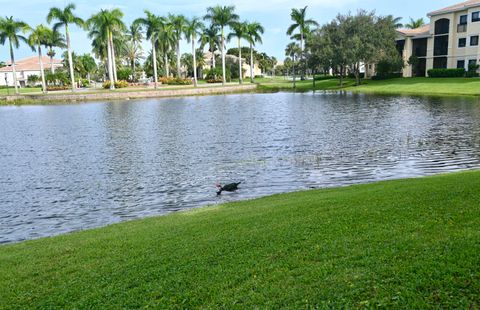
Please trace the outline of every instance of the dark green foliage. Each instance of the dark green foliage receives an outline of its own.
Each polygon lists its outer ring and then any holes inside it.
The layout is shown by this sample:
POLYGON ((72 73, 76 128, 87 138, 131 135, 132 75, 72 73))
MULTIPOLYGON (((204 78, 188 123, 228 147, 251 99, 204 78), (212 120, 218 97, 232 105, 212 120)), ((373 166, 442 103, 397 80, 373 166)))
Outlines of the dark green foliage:
POLYGON ((128 67, 123 67, 117 70, 117 76, 118 80, 132 81, 132 69, 128 67))
POLYGON ((266 198, 211 207, 114 225, 103 228, 0 247, 0 308, 5 309, 98 309, 152 308, 157 309, 317 309, 478 309, 480 305, 480 191, 480 171, 425 178, 393 181, 372 184, 271 196, 266 198))
POLYGON ((67 73, 63 70, 56 70, 54 74, 50 72, 46 73, 46 78, 47 84, 55 86, 61 86, 70 85, 70 80, 67 73))
POLYGON ((390 58, 384 57, 377 63, 376 68, 376 79, 385 79, 402 77, 403 61, 400 57, 396 56, 398 57, 390 58))
MULTIPOLYGON (((205 72, 205 80, 221 80, 222 78, 222 68, 220 67, 214 67, 216 68, 208 69, 205 72)), ((229 81, 231 80, 231 73, 228 66, 227 68, 226 66, 226 80, 229 81)))
POLYGON ((432 69, 428 70, 428 76, 432 78, 443 78, 460 77, 464 77, 466 72, 465 69, 461 68, 456 68, 454 69, 432 69))
POLYGON ((479 65, 477 64, 469 64, 468 70, 465 75, 467 78, 478 77, 479 75, 478 71, 479 67, 479 65))

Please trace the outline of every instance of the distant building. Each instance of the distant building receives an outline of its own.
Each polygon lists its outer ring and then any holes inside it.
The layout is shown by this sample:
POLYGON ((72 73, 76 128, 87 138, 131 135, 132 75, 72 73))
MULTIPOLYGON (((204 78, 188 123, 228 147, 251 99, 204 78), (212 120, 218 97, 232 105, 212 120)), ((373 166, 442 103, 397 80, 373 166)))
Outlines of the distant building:
POLYGON ((403 71, 403 77, 422 76, 426 76, 429 69, 436 68, 464 68, 468 70, 469 64, 477 64, 480 58, 480 46, 479 42, 480 28, 480 0, 470 0, 428 13, 430 24, 424 26, 417 29, 406 29, 398 30, 397 48, 401 54, 406 65, 403 71), (414 66, 407 64, 412 55, 418 59, 418 63, 414 66))
MULTIPOLYGON (((17 85, 21 87, 26 87, 28 76, 34 75, 41 76, 40 64, 38 56, 33 56, 15 61, 15 65, 17 78, 17 85)), ((14 86, 13 72, 13 68, 9 60, 6 67, 0 68, 0 86, 14 86)), ((50 72, 51 65, 49 56, 43 56, 42 59, 45 73, 50 72)), ((62 61, 59 59, 53 59, 53 65, 54 69, 61 68, 63 67, 62 61)))
MULTIPOLYGON (((245 55, 242 54, 242 60, 243 78, 250 78, 250 66, 247 62, 246 59, 248 56, 248 61, 251 54, 245 55)), ((205 54, 204 52, 204 57, 205 65, 202 71, 205 72, 205 70, 211 69, 212 65, 212 53, 210 52, 206 52, 205 54)), ((254 61, 253 75, 256 76, 262 75, 262 72, 257 62, 254 61)), ((229 54, 225 55, 226 60, 230 59, 237 63, 237 68, 238 66, 238 56, 229 54)), ((219 63, 217 60, 216 66, 221 66, 221 59, 219 63)), ((215 54, 217 56, 221 56, 220 52, 216 51, 215 54)))

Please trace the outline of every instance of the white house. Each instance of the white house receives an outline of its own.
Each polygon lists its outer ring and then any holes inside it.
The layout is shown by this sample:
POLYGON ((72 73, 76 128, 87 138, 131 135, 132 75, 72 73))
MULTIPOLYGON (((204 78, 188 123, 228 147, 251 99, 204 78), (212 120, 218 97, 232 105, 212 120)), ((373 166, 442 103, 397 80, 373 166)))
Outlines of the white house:
MULTIPOLYGON (((15 61, 15 65, 17 78, 17 85, 21 87, 26 86, 27 80, 29 76, 34 75, 41 76, 40 64, 38 56, 32 56, 30 57, 15 61)), ((6 67, 0 68, 0 86, 4 86, 8 84, 8 86, 14 86, 13 69, 10 60, 6 67)), ((51 68, 55 69, 63 67, 62 61, 59 59, 53 59, 52 64, 49 56, 43 56, 42 59, 45 73, 50 72, 51 68)))

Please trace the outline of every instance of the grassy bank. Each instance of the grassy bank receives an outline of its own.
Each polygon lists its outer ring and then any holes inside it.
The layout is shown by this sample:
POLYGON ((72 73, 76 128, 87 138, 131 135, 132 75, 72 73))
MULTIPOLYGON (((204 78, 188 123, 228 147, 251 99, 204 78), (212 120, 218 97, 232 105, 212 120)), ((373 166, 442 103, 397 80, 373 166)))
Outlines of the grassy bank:
MULTIPOLYGON (((19 93, 22 94, 37 93, 41 93, 41 88, 37 87, 32 87, 34 88, 19 88, 19 93)), ((14 87, 10 87, 9 89, 3 87, 1 88, 0 89, 0 96, 4 96, 8 94, 11 95, 15 94, 15 90, 14 87)))
MULTIPOLYGON (((440 78, 436 79, 432 78, 400 78, 380 81, 367 80, 363 80, 361 86, 355 86, 353 79, 347 79, 344 87, 340 87, 337 79, 317 81, 314 88, 312 80, 297 82, 297 91, 328 90, 341 90, 365 93, 400 95, 427 95, 436 96, 440 95, 459 96, 480 96, 480 79, 476 78, 440 78)), ((263 79, 259 81, 259 89, 266 91, 293 91, 293 82, 286 80, 277 78, 275 79, 263 79)))
POLYGON ((480 172, 476 171, 418 179, 394 181, 335 189, 301 192, 224 205, 115 225, 99 229, 0 247, 0 308, 132 308, 136 307, 181 308, 276 308, 341 307, 462 308, 479 309, 480 300, 480 172))

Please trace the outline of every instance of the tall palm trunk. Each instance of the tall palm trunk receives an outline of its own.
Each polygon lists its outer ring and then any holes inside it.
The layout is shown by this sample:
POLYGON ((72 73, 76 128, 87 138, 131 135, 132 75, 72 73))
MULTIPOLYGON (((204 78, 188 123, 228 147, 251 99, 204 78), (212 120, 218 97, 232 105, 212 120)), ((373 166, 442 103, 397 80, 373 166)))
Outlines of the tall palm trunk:
POLYGON ((178 40, 176 45, 176 49, 177 65, 177 77, 180 78, 181 76, 181 71, 180 73, 181 67, 181 63, 180 58, 181 60, 180 49, 180 40, 178 40))
POLYGON ((67 49, 69 64, 69 69, 70 73, 71 81, 72 92, 76 91, 75 90, 74 71, 73 66, 73 61, 70 42, 70 37, 68 28, 68 24, 66 24, 65 27, 66 37, 67 45, 67 49))
POLYGON ((46 93, 47 91, 46 81, 45 78, 44 67, 43 63, 42 54, 41 46, 40 44, 38 45, 39 61, 41 74, 42 84, 42 89, 43 93, 46 93))
MULTIPOLYGON (((17 83, 16 67, 15 63, 14 56, 13 48, 11 40, 9 40, 10 46, 10 54, 12 67, 13 75, 14 86, 15 90, 15 94, 19 94, 17 83)), ((7 86, 8 88, 8 85, 7 86)))
POLYGON ((167 52, 165 52, 164 59, 166 74, 167 78, 168 77, 170 76, 169 65, 168 57, 167 52))
MULTIPOLYGON (((301 63, 304 59, 305 60, 304 65, 305 65, 304 68, 306 71, 306 60, 304 56, 304 35, 302 30, 300 34, 301 35, 300 46, 301 53, 300 57, 300 61, 301 63)), ((301 70, 301 80, 305 80, 305 74, 304 70, 301 70)))
POLYGON ((110 43, 110 37, 111 35, 109 31, 107 35, 108 36, 107 49, 107 56, 108 68, 108 72, 110 84, 110 90, 114 90, 115 89, 113 72, 112 55, 112 47, 110 43))
POLYGON ((116 60, 114 47, 113 38, 113 34, 111 34, 110 40, 111 48, 112 58, 112 62, 113 76, 114 82, 117 82, 117 75, 116 60))
POLYGON ((251 83, 254 83, 254 75, 253 71, 254 67, 253 56, 253 47, 251 42, 250 44, 250 77, 251 83))
POLYGON ((293 55, 293 63, 292 67, 293 73, 293 88, 296 89, 296 79, 295 64, 295 55, 293 55))
MULTIPOLYGON (((55 69, 53 63, 53 57, 55 57, 51 54, 49 55, 52 55, 48 57, 50 57, 50 70, 53 75, 55 73, 55 69)), ((50 47, 50 51, 52 50, 50 47)))
POLYGON ((152 39, 152 59, 154 75, 154 88, 157 89, 158 80, 157 67, 156 50, 156 46, 155 41, 156 40, 152 39))
POLYGON ((216 67, 215 52, 215 47, 213 46, 211 46, 212 60, 211 66, 212 65, 211 69, 216 67))
POLYGON ((242 55, 241 46, 241 42, 240 38, 238 38, 238 42, 239 56, 239 84, 242 84, 243 82, 243 78, 242 61, 242 55))
POLYGON ((196 87, 198 86, 197 77, 197 64, 196 59, 195 42, 195 35, 192 35, 192 47, 193 63, 193 67, 194 83, 194 87, 196 87))
POLYGON ((222 63, 222 85, 225 85, 226 83, 226 74, 225 57, 225 50, 224 52, 225 46, 225 44, 224 29, 222 25, 221 32, 221 45, 222 63))

